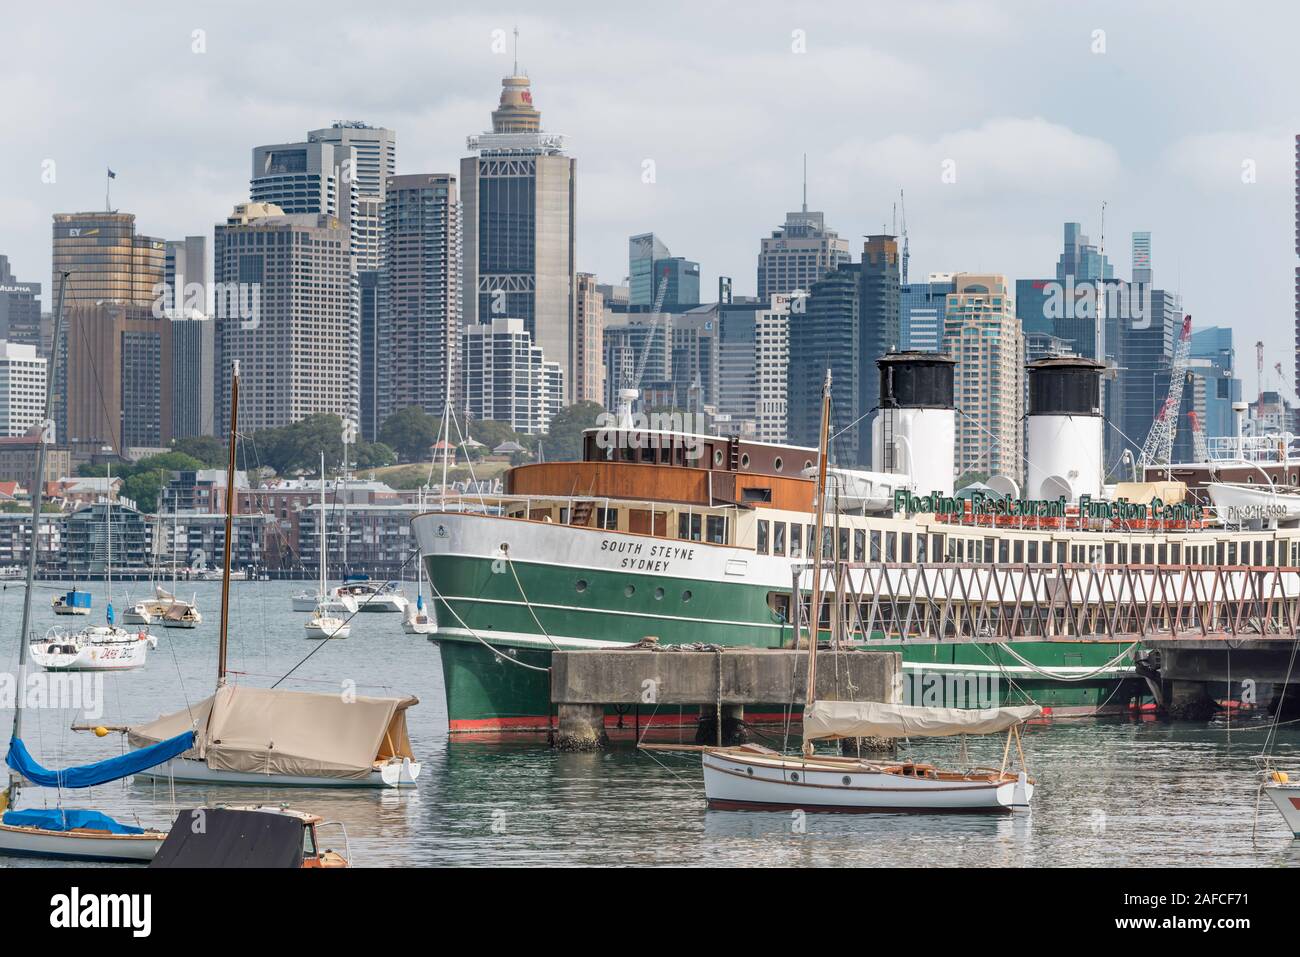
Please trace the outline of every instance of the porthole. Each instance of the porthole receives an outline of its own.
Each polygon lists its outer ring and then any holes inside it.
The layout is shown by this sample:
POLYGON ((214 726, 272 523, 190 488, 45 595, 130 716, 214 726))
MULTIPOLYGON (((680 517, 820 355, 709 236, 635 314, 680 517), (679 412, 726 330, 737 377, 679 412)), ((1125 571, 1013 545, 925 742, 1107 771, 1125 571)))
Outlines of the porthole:
POLYGON ((804 470, 811 469, 813 464, 811 460, 805 460, 804 466, 804 470))
POLYGON ((655 600, 662 600, 665 593, 663 587, 657 587, 654 592, 654 596, 655 600))
POLYGON ((635 593, 636 590, 634 585, 629 584, 625 587, 624 591, 625 597, 632 597, 635 593))
POLYGON ((790 782, 799 782, 799 774, 796 772, 791 772, 790 777, 790 782))
POLYGON ((500 546, 500 550, 503 554, 507 553, 509 548, 508 543, 503 542, 500 546))
POLYGON ((778 472, 782 471, 783 463, 783 459, 779 456, 774 459, 774 470, 778 472))
POLYGON ((586 591, 588 587, 588 582, 584 579, 579 579, 576 583, 575 588, 578 593, 582 593, 586 591))
POLYGON ((683 590, 681 598, 683 602, 688 602, 692 600, 693 596, 692 590, 683 590))
POLYGON ((720 466, 723 461, 723 452, 720 450, 715 450, 713 458, 715 466, 720 466))
POLYGON ((842 777, 842 784, 846 786, 851 785, 851 777, 847 776, 842 777))
POLYGON ((748 469, 750 462, 750 456, 746 453, 741 456, 740 462, 742 469, 748 469))
POLYGON ((747 767, 746 770, 747 775, 752 777, 754 773, 752 768, 747 767))

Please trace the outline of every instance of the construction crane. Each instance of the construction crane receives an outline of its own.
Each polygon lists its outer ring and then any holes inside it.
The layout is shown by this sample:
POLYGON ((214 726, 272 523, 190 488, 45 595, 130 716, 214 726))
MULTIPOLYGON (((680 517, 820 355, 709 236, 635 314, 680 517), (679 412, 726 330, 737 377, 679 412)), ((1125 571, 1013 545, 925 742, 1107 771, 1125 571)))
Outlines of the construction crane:
POLYGON ((637 401, 643 376, 654 342, 669 281, 669 269, 665 267, 651 311, 647 338, 641 354, 631 375, 625 377, 624 387, 619 390, 618 417, 621 427, 630 427, 633 404, 637 401))
POLYGON ((1140 467, 1168 464, 1172 457, 1173 444, 1177 428, 1177 418, 1189 364, 1191 341, 1191 315, 1186 315, 1184 319, 1180 336, 1176 346, 1170 372, 1170 382, 1168 396, 1157 414, 1139 455, 1140 467))
POLYGON ((1193 451, 1195 462, 1204 463, 1209 461, 1208 447, 1202 423, 1196 411, 1192 410, 1187 414, 1190 421, 1193 439, 1193 451))
POLYGON ((1257 414, 1262 414, 1264 387, 1264 343, 1260 340, 1255 344, 1257 355, 1257 385, 1258 389, 1257 404, 1257 409, 1262 410, 1257 414))

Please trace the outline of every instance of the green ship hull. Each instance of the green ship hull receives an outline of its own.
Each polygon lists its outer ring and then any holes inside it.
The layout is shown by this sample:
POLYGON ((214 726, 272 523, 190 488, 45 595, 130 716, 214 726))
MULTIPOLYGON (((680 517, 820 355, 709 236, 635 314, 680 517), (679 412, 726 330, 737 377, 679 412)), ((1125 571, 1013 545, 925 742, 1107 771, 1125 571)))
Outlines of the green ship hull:
MULTIPOLYGON (((553 720, 548 671, 552 651, 636 643, 651 635, 664 644, 704 643, 729 646, 790 647, 793 631, 768 605, 769 587, 748 582, 675 579, 649 572, 612 571, 553 564, 495 560, 445 553, 425 555, 429 579, 436 587, 437 642, 440 649, 451 732, 548 731, 553 720)), ((905 701, 932 706, 984 707, 1035 702, 1055 716, 1128 711, 1146 689, 1133 670, 1134 644, 1125 641, 1019 640, 1012 642, 889 640, 877 637, 861 647, 903 653, 905 701)), ((642 708, 635 715, 610 709, 608 722, 627 726, 697 720, 692 713, 665 714, 642 708)), ((748 721, 782 720, 788 701, 747 709, 748 721)))

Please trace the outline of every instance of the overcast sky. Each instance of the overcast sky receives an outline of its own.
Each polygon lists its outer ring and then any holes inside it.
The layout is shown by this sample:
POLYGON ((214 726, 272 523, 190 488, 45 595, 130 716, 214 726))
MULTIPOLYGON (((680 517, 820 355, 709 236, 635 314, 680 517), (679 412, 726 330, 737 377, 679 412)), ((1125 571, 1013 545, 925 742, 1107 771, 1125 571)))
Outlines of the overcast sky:
POLYGON ((1233 326, 1245 394, 1256 391, 1254 341, 1266 344, 1267 386, 1278 385, 1272 365, 1281 361, 1289 385, 1294 361, 1294 138, 1297 122, 1299 8, 1292 4, 954 2, 732 3, 357 3, 276 4, 264 2, 10 5, 0 15, 0 75, 6 133, 0 155, 0 253, 8 253, 20 278, 50 285, 51 214, 103 207, 105 166, 117 170, 112 205, 135 214, 141 232, 170 239, 211 230, 247 192, 251 146, 295 140, 338 119, 359 119, 398 131, 398 172, 456 172, 467 134, 486 129, 512 55, 493 41, 519 25, 521 58, 547 131, 566 134, 578 165, 578 268, 617 282, 627 273, 627 235, 654 230, 676 254, 701 261, 705 291, 730 274, 739 294, 754 294, 758 241, 799 203, 801 154, 808 152, 809 201, 860 253, 861 235, 889 225, 900 186, 906 193, 913 279, 932 271, 998 271, 1014 279, 1052 276, 1065 220, 1077 220, 1095 242, 1104 199, 1106 246, 1120 276, 1130 276, 1130 231, 1151 230, 1156 281, 1181 292, 1196 325, 1233 326), (646 159, 654 162, 655 182, 642 182, 646 159))

